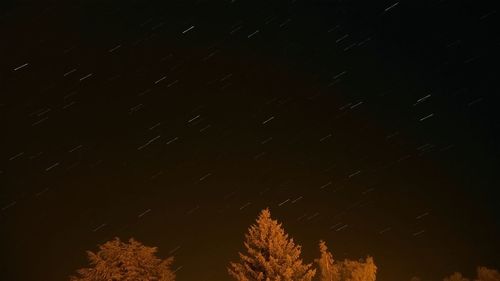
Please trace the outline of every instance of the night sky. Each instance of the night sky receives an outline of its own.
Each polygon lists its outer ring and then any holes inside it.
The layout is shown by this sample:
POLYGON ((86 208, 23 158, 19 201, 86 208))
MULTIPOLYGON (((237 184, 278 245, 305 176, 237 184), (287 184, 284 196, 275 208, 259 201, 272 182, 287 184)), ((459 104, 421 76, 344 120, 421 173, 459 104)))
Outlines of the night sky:
POLYGON ((318 240, 324 239, 337 259, 373 256, 379 268, 377 281, 405 281, 416 275, 426 280, 439 280, 456 270, 471 277, 477 265, 500 268, 499 175, 500 168, 499 49, 498 10, 486 1, 369 1, 325 0, 268 1, 166 0, 106 1, 7 1, 0 3, 0 110, 1 114, 0 185, 0 280, 63 280, 86 263, 85 252, 114 237, 134 237, 147 245, 157 246, 162 257, 174 254, 178 280, 230 280, 225 268, 242 248, 244 232, 265 206, 303 248, 303 257, 308 263, 318 256, 318 240))

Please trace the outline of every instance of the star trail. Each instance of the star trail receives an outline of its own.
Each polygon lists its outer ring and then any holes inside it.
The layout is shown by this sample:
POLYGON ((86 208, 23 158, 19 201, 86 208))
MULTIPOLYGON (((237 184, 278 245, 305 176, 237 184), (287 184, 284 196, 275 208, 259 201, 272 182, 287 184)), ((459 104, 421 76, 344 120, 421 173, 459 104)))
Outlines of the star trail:
POLYGON ((492 4, 442 0, 422 1, 346 1, 342 0, 246 1, 238 0, 158 1, 11 1, 0 4, 0 108, 2 124, 0 160, 0 213, 2 262, 0 280, 64 280, 85 263, 85 252, 115 237, 134 238, 159 248, 160 255, 175 255, 174 270, 178 280, 230 280, 226 267, 240 248, 243 234, 261 210, 268 207, 303 249, 304 260, 311 262, 317 257, 317 242, 323 238, 337 259, 373 256, 378 267, 377 281, 408 280, 414 275, 426 280, 439 280, 457 270, 471 276, 479 264, 499 269, 500 233, 498 196, 500 161, 499 71, 498 11, 492 4))

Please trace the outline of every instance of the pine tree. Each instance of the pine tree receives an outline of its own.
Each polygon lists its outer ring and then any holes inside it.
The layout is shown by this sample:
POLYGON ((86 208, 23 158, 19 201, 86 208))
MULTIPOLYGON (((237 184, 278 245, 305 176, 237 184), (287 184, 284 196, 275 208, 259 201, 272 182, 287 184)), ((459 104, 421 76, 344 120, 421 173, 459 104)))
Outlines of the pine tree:
POLYGON ((329 252, 325 242, 321 240, 319 244, 320 254, 320 258, 316 260, 321 274, 319 280, 322 281, 340 281, 339 270, 338 265, 334 263, 333 255, 329 252))
POLYGON ((175 276, 170 267, 173 261, 172 257, 162 260, 155 256, 158 248, 152 247, 148 247, 131 238, 128 243, 120 241, 119 237, 109 241, 104 244, 99 246, 99 251, 95 253, 87 251, 90 267, 79 269, 76 276, 72 276, 69 280, 76 281, 175 281, 175 276))
POLYGON ((244 245, 247 253, 239 253, 240 258, 239 262, 231 262, 227 272, 237 281, 311 281, 315 274, 315 269, 311 269, 311 264, 304 264, 300 257, 301 251, 300 245, 295 245, 294 241, 284 231, 281 224, 271 218, 270 209, 264 209, 257 219, 255 224, 250 227, 246 235, 244 245))

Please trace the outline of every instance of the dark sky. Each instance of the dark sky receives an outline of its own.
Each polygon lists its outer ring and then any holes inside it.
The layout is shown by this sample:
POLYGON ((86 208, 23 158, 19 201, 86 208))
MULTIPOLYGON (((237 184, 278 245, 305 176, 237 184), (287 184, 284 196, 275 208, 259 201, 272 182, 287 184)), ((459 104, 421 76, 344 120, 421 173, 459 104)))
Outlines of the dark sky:
POLYGON ((159 256, 175 255, 178 280, 230 280, 225 268, 242 247, 243 234, 262 208, 270 207, 272 213, 303 248, 304 259, 310 263, 316 256, 318 239, 325 239, 337 259, 373 256, 379 267, 378 281, 408 280, 415 275, 435 281, 456 270, 471 276, 478 264, 500 268, 499 177, 500 139, 498 53, 500 42, 497 9, 484 1, 343 1, 339 0, 255 1, 142 1, 7 1, 0 3, 0 108, 2 125, 0 159, 0 244, 2 280, 63 280, 86 263, 85 252, 114 237, 134 237, 148 245, 160 247, 159 256))

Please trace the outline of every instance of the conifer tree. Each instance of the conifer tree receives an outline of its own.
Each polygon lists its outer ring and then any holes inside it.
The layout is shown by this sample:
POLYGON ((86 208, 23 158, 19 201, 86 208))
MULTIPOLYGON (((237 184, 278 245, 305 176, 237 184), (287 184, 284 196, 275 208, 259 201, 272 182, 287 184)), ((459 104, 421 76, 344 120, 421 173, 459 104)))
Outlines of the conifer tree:
POLYGON ((131 238, 128 243, 120 241, 119 237, 113 240, 109 241, 104 244, 99 246, 99 250, 96 254, 90 251, 87 252, 90 265, 88 268, 82 268, 77 271, 77 275, 69 278, 73 281, 167 281, 175 281, 175 276, 170 267, 173 261, 172 257, 162 260, 156 257, 157 248, 144 246, 143 244, 131 238))
POLYGON ((325 242, 321 240, 319 244, 320 254, 320 258, 316 260, 319 268, 320 274, 319 281, 340 281, 339 277, 339 270, 338 265, 334 263, 334 260, 331 252, 329 252, 325 242))
POLYGON ((281 224, 271 218, 270 209, 264 209, 257 219, 255 224, 251 225, 245 237, 244 246, 247 253, 239 253, 240 258, 238 262, 231 262, 228 268, 229 273, 236 281, 311 281, 315 274, 315 269, 311 269, 311 264, 304 264, 300 257, 301 251, 300 245, 296 245, 293 240, 285 232, 281 224))

